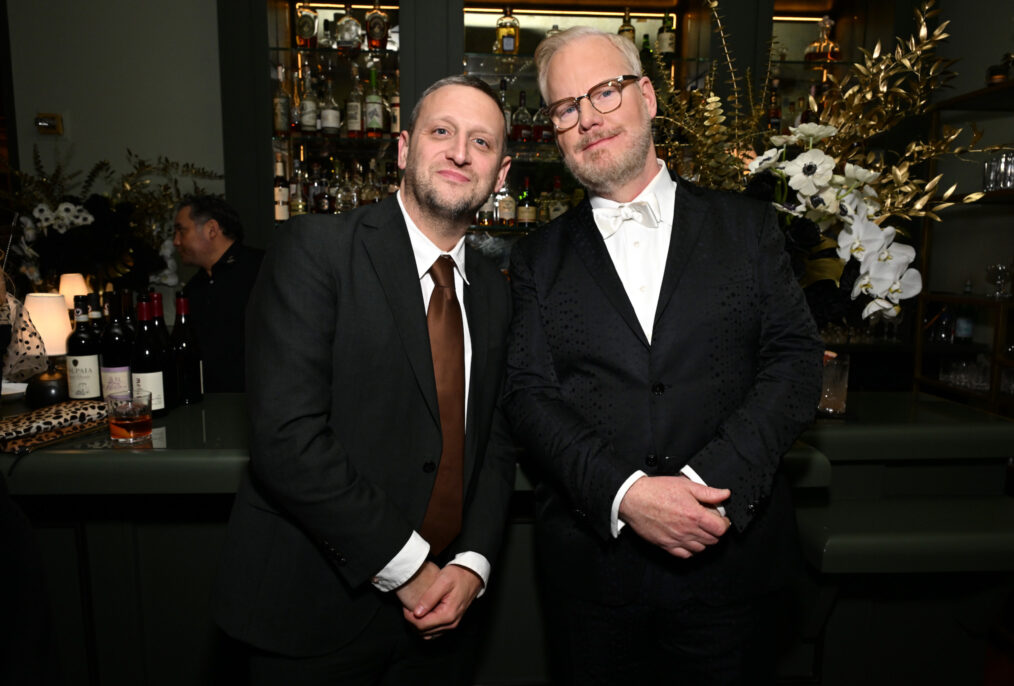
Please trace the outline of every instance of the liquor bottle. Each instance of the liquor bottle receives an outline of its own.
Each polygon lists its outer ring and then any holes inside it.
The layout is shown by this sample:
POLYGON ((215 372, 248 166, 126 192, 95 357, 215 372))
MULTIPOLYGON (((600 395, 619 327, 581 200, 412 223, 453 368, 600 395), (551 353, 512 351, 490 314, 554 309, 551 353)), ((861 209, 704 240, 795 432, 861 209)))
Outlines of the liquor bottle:
POLYGON ((548 38, 560 33, 561 33, 561 29, 559 28, 558 24, 553 24, 551 28, 546 32, 545 37, 548 38))
POLYGON ((766 129, 776 134, 780 133, 782 126, 781 95, 779 90, 780 86, 780 75, 779 68, 777 65, 772 68, 773 70, 768 97, 767 115, 766 129))
POLYGON ((501 79, 499 95, 500 99, 501 109, 504 115, 506 126, 508 132, 512 131, 512 112, 507 97, 507 83, 506 79, 501 79))
POLYGON ((530 142, 533 138, 533 119, 532 115, 526 107, 526 93, 523 89, 519 94, 518 108, 513 111, 511 118, 511 139, 515 141, 524 142, 530 142))
POLYGON ((347 134, 350 139, 361 139, 364 135, 364 92, 359 78, 358 65, 354 63, 351 66, 351 76, 353 85, 346 102, 346 124, 347 134))
POLYGON ((618 30, 618 34, 628 39, 636 45, 636 33, 631 21, 631 12, 629 7, 626 7, 624 11, 624 19, 618 30))
POLYGON ((486 200, 477 212, 476 224, 485 227, 489 227, 493 225, 495 221, 495 193, 490 193, 486 200))
POLYGON ((101 295, 97 292, 91 292, 87 294, 88 306, 88 319, 91 330, 96 340, 100 340, 105 328, 104 315, 101 299, 101 295))
POLYGON ((103 398, 115 393, 129 393, 131 388, 130 365, 133 342, 133 334, 123 320, 123 293, 116 293, 109 301, 109 321, 101 338, 100 359, 100 375, 103 398))
POLYGON ((384 134, 384 101, 377 84, 377 69, 371 69, 369 85, 364 98, 365 106, 364 118, 366 137, 373 139, 381 138, 384 134))
POLYGON ((325 83, 325 92, 320 107, 321 131, 326 135, 336 135, 340 132, 341 126, 341 107, 335 95, 335 84, 332 79, 328 79, 325 83))
POLYGON ((828 62, 841 60, 840 46, 830 38, 830 32, 835 22, 828 16, 824 16, 818 24, 818 37, 804 49, 804 62, 828 62))
POLYGON ((276 86, 272 101, 273 109, 273 126, 275 131, 281 133, 287 132, 291 126, 291 100, 286 86, 284 73, 286 69, 281 65, 276 66, 276 86))
POLYGON ((495 200, 495 206, 496 222, 498 226, 505 228, 513 228, 516 222, 516 215, 517 201, 511 193, 505 180, 505 182, 501 189, 497 192, 495 200))
POLYGON ((674 19, 667 10, 664 15, 662 22, 657 34, 655 48, 665 66, 670 67, 675 57, 676 49, 676 33, 673 25, 674 19))
POLYGON ((312 83, 312 70, 304 63, 300 81, 299 96, 299 115, 300 129, 304 132, 313 132, 317 130, 319 115, 319 102, 312 83))
POLYGON ((180 402, 187 405, 199 402, 203 397, 203 365, 197 338, 189 319, 189 301, 182 291, 176 293, 176 315, 170 343, 175 365, 178 392, 180 402))
POLYGON ((295 25, 295 29, 297 46, 301 48, 315 48, 317 44, 318 14, 309 4, 303 4, 297 10, 297 15, 295 25))
POLYGON ((504 15, 497 20, 496 27, 495 41, 493 48, 493 53, 514 55, 518 54, 520 34, 520 28, 518 20, 512 14, 512 10, 510 6, 505 6, 504 15))
MULTIPOLYGON (((974 307, 969 303, 965 302, 958 306, 956 313, 954 328, 954 343, 969 344, 973 341, 975 314, 974 307)), ((972 282, 969 278, 964 284, 963 295, 969 298, 972 294, 972 282)))
POLYGON ((544 100, 540 97, 540 106, 533 118, 533 140, 539 143, 553 143, 555 136, 555 130, 552 122, 544 110, 545 106, 544 100))
POLYGON ((655 60, 650 41, 649 34, 644 33, 639 54, 643 72, 647 76, 654 81, 657 72, 655 60))
POLYGON ((75 326, 66 341, 66 357, 68 396, 71 400, 84 399, 98 399, 102 397, 99 359, 101 344, 94 334, 88 318, 88 298, 84 295, 74 295, 74 310, 75 326))
POLYGON ((370 51, 376 53, 383 53, 386 49, 389 33, 390 23, 388 14, 381 9, 379 0, 375 0, 373 8, 367 13, 365 17, 367 40, 368 46, 370 51))
POLYGON ((273 185, 274 207, 274 218, 276 222, 282 222, 288 220, 290 216, 290 190, 289 181, 285 178, 284 165, 281 153, 276 153, 275 160, 273 185))
POLYGON ((294 170, 289 185, 289 213, 292 217, 308 213, 306 201, 307 193, 307 179, 300 160, 294 161, 294 170))
POLYGON ((346 169, 343 180, 336 198, 336 212, 340 213, 354 209, 359 205, 358 188, 352 180, 350 171, 346 169))
POLYGON ((154 417, 164 416, 168 411, 165 383, 165 372, 168 355, 166 347, 161 341, 153 322, 152 303, 143 293, 137 305, 137 330, 134 340, 130 364, 131 372, 131 383, 134 390, 145 390, 150 392, 152 397, 152 411, 154 417))
POLYGON ((516 215, 516 228, 527 231, 535 229, 538 223, 537 210, 537 206, 530 187, 530 179, 526 176, 523 183, 523 189, 518 196, 516 215))
POLYGON ((352 15, 352 4, 346 1, 344 16, 336 22, 334 30, 337 50, 340 55, 349 59, 353 60, 360 54, 362 28, 359 22, 352 15))
POLYGON ((392 138, 398 138, 401 131, 400 90, 400 71, 396 69, 394 79, 390 84, 388 99, 390 110, 390 134, 392 138))
POLYGON ((555 219, 566 212, 569 208, 569 200, 567 194, 562 191, 560 175, 555 175, 553 183, 553 189, 550 195, 549 218, 551 220, 555 219))

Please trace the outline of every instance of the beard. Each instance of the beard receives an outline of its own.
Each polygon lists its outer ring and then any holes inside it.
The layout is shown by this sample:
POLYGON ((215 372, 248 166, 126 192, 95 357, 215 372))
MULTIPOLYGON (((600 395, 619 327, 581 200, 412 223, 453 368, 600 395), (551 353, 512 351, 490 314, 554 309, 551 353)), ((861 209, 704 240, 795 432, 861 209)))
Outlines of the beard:
POLYGON ((449 198, 442 195, 432 182, 430 177, 421 173, 419 166, 410 162, 405 169, 404 179, 406 192, 411 194, 421 209, 431 216, 450 222, 459 222, 466 220, 470 223, 476 212, 492 191, 495 179, 490 180, 486 189, 479 187, 472 192, 449 198))
MULTIPOLYGON (((644 110, 644 116, 639 127, 633 133, 633 144, 622 149, 615 154, 608 150, 596 150, 587 155, 579 162, 572 156, 564 156, 564 163, 572 175, 593 194, 609 198, 612 188, 618 188, 635 176, 644 168, 645 160, 651 148, 652 142, 650 118, 644 110)), ((580 146, 584 147, 596 140, 619 134, 623 129, 614 129, 579 141, 580 146)))

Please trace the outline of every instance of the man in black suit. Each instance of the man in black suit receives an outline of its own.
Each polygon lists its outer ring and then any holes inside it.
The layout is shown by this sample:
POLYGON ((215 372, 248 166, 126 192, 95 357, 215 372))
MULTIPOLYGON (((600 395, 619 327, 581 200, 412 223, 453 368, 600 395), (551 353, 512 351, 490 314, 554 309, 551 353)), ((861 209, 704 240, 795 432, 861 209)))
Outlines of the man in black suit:
POLYGON ((660 683, 711 684, 763 683, 773 675, 768 602, 794 552, 794 523, 786 485, 778 472, 780 458, 813 416, 818 396, 822 344, 790 270, 771 206, 738 195, 705 190, 670 175, 655 154, 650 130, 657 103, 650 81, 642 75, 636 47, 622 37, 579 26, 542 41, 536 53, 539 83, 564 161, 589 192, 589 199, 516 245, 510 262, 514 313, 509 339, 504 408, 537 473, 537 540, 560 682, 580 684, 660 683))
POLYGON ((248 321, 248 394, 252 428, 250 468, 234 507, 215 592, 215 618, 228 634, 252 646, 252 681, 265 684, 469 684, 474 629, 452 631, 485 585, 501 538, 514 477, 514 454, 497 405, 501 387, 510 302, 507 282, 494 266, 464 244, 464 234, 477 208, 504 179, 509 167, 504 120, 494 93, 478 78, 461 76, 441 80, 424 92, 399 143, 399 166, 406 172, 397 196, 337 217, 301 216, 284 225, 265 259, 251 300, 248 321))

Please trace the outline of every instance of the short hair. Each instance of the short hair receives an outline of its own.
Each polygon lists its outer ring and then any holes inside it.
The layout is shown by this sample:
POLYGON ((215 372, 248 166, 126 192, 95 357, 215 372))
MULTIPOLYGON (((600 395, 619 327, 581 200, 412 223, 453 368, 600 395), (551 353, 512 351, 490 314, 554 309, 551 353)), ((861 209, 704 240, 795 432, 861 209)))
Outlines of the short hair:
POLYGON ((191 218, 196 225, 202 225, 213 218, 220 226, 224 235, 238 242, 242 242, 244 235, 244 230, 239 216, 235 209, 225 201, 223 197, 218 195, 189 195, 183 197, 177 205, 177 213, 184 208, 189 208, 191 218))
POLYGON ((550 105, 550 101, 547 91, 547 71, 548 63, 558 50, 575 41, 589 37, 597 36, 605 39, 612 43, 619 51, 627 63, 628 72, 639 76, 643 73, 638 49, 632 41, 618 34, 605 32, 588 26, 575 26, 543 39, 537 47, 534 56, 537 73, 538 86, 544 101, 550 105))
MULTIPOLYGON (((410 135, 412 134, 423 102, 429 95, 442 88, 447 86, 458 85, 473 88, 488 96, 500 109, 500 102, 499 97, 489 84, 480 78, 472 75, 464 74, 445 77, 433 83, 423 91, 411 112, 407 129, 410 135)), ((504 117, 501 147, 501 157, 505 156, 509 135, 506 119, 504 117)))

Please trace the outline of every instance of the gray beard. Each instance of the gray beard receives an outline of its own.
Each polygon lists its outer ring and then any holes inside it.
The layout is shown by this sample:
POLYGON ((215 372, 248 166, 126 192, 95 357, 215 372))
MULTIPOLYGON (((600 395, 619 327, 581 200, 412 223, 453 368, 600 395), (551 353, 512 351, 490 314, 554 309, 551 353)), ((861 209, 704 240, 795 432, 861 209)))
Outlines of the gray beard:
POLYGON ((602 197, 610 197, 612 189, 622 186, 626 181, 636 175, 643 167, 645 158, 649 153, 652 142, 649 136, 639 136, 635 144, 621 152, 611 167, 594 166, 589 164, 584 168, 578 168, 571 157, 564 157, 565 165, 573 176, 593 194, 602 197))

